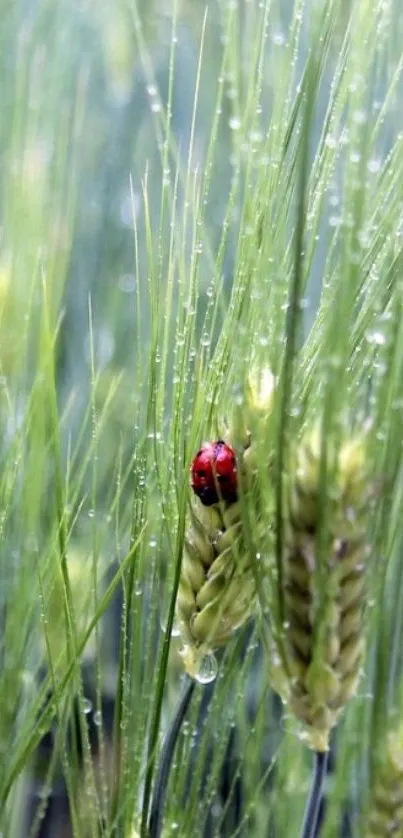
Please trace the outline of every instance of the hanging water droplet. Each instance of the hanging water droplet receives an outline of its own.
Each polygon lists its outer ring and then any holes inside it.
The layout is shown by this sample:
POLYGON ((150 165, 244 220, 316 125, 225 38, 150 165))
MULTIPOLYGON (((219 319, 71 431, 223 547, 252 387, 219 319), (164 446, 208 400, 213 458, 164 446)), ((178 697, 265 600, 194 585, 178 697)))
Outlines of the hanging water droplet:
POLYGON ((93 721, 94 725, 99 726, 103 725, 102 724, 102 714, 100 710, 97 710, 93 715, 93 721))
POLYGON ((200 659, 195 677, 198 682, 202 684, 208 684, 215 680, 218 670, 218 666, 216 658, 213 653, 208 653, 200 659))
POLYGON ((82 707, 84 714, 88 714, 91 712, 92 708, 92 704, 91 700, 87 698, 83 698, 82 705, 82 707))
MULTIPOLYGON (((171 631, 171 637, 174 638, 181 636, 181 632, 179 624, 174 621, 171 631)), ((162 632, 166 633, 167 627, 167 619, 164 618, 166 617, 161 616, 160 621, 160 625, 162 632)), ((182 654, 181 650, 179 650, 179 654, 182 654)))

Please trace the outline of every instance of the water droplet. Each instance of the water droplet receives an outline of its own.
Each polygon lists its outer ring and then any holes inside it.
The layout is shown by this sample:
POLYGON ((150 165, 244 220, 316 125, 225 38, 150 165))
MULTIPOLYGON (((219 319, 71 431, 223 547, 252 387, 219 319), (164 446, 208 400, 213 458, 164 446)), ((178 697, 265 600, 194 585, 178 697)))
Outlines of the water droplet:
POLYGON ((384 333, 378 330, 374 330, 366 333, 366 340, 370 343, 374 344, 378 346, 386 345, 386 337, 384 333))
POLYGON ((229 126, 232 131, 238 131, 241 127, 241 121, 239 117, 233 116, 229 121, 229 126))
POLYGON ((361 125, 365 124, 368 118, 367 113, 363 110, 358 110, 353 113, 353 122, 357 125, 361 125))
POLYGON ((359 152, 357 151, 353 151, 350 155, 350 159, 351 163, 356 164, 357 164, 360 162, 361 158, 361 156, 359 152))
POLYGON ((92 708, 92 702, 91 700, 87 698, 83 698, 82 703, 82 707, 84 714, 88 714, 91 712, 92 708))
POLYGON ((201 658, 198 664, 198 668, 195 676, 197 681, 202 684, 208 684, 215 680, 218 672, 218 666, 216 658, 213 653, 208 653, 201 658))
POLYGON ((101 726, 102 724, 102 714, 100 710, 97 710, 93 715, 93 721, 96 726, 101 726))
POLYGON ((143 588, 140 582, 136 582, 134 590, 134 595, 137 597, 141 596, 143 592, 143 588))
POLYGON ((381 166, 381 162, 378 158, 374 158, 370 160, 369 159, 367 166, 368 171, 375 174, 376 173, 380 170, 381 166))
POLYGON ((336 149, 338 144, 337 138, 329 134, 329 135, 326 136, 325 142, 325 146, 330 149, 336 149))
POLYGON ((132 293, 135 289, 135 276, 132 274, 125 274, 120 277, 118 284, 119 289, 125 293, 132 293))
POLYGON ((279 46, 281 46, 285 44, 285 38, 284 34, 280 31, 277 32, 272 35, 272 41, 274 45, 279 46))
MULTIPOLYGON (((172 626, 171 635, 172 638, 178 637, 182 634, 181 633, 180 627, 178 623, 174 622, 172 626)), ((161 616, 160 621, 161 630, 165 633, 167 628, 167 618, 161 616)), ((183 654, 184 653, 180 650, 179 649, 179 654, 183 654)))
POLYGON ((43 785, 37 789, 36 794, 37 798, 42 801, 46 801, 51 797, 53 793, 51 788, 45 784, 43 785))

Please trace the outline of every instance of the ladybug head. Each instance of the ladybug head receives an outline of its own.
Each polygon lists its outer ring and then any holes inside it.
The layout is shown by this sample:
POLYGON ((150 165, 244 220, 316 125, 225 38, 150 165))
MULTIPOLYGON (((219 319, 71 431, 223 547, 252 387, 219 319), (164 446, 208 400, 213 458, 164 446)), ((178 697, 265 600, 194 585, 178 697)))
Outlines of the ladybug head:
POLYGON ((194 458, 191 467, 191 481, 192 489, 205 506, 210 506, 222 500, 231 503, 237 500, 237 475, 235 453, 233 449, 221 439, 203 445, 194 458))

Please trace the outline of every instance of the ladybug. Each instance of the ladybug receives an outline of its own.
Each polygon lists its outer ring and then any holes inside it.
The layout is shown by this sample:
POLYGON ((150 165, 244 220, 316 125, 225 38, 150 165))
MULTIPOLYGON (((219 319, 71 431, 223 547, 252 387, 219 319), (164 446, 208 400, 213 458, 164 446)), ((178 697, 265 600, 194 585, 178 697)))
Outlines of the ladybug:
POLYGON ((237 474, 235 452, 229 445, 222 440, 205 443, 193 459, 191 466, 191 481, 192 489, 205 506, 210 506, 222 500, 232 503, 237 500, 237 474))

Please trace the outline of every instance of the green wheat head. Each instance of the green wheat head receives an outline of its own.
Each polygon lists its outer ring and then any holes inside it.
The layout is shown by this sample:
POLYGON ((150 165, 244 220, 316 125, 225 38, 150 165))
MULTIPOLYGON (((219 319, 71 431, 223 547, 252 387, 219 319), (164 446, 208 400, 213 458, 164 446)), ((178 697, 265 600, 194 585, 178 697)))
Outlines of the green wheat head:
POLYGON ((386 836, 398 836, 403 834, 403 727, 401 723, 396 729, 390 730, 384 741, 384 746, 379 751, 377 764, 375 770, 366 830, 364 834, 368 838, 386 838, 386 836))
MULTIPOLYGON (((236 630, 240 628, 256 610, 256 577, 253 566, 254 558, 244 532, 241 501, 231 503, 221 502, 206 508, 198 498, 191 498, 189 509, 189 524, 185 537, 185 545, 176 607, 183 643, 183 659, 185 667, 190 675, 194 675, 201 658, 226 643, 236 630)), ((224 435, 226 440, 236 447, 238 479, 244 493, 252 492, 256 470, 256 449, 249 429, 260 421, 264 422, 271 409, 274 380, 269 370, 264 370, 259 374, 253 372, 248 378, 246 390, 246 402, 241 410, 235 412, 224 435)))
POLYGON ((329 734, 346 702, 355 692, 359 680, 364 648, 365 575, 369 550, 366 533, 370 497, 364 441, 359 438, 345 439, 334 457, 334 467, 326 485, 326 504, 320 496, 321 478, 321 438, 317 430, 306 433, 293 452, 290 461, 288 485, 288 516, 285 537, 284 564, 284 647, 275 648, 272 671, 273 683, 293 713, 305 726, 305 738, 312 748, 321 751, 328 749, 329 734))
POLYGON ((251 566, 251 559, 243 540, 240 502, 230 504, 222 502, 208 508, 203 506, 200 500, 196 498, 190 504, 189 526, 185 538, 185 546, 177 602, 177 612, 184 646, 183 657, 185 667, 189 674, 194 675, 198 662, 202 656, 225 644, 234 632, 244 624, 252 612, 255 599, 255 584, 251 566))

